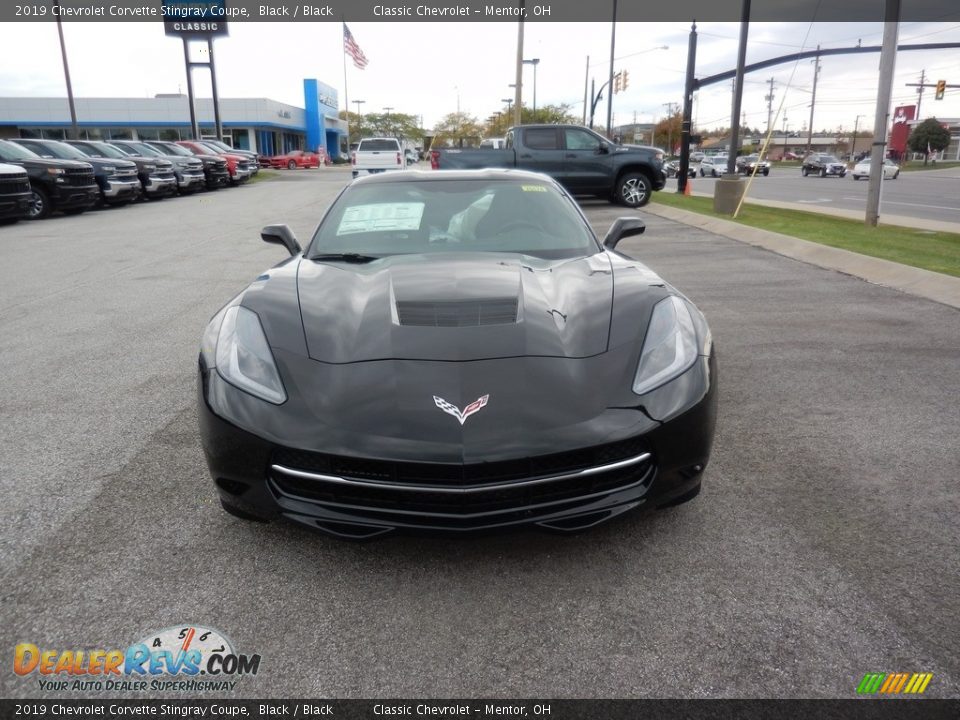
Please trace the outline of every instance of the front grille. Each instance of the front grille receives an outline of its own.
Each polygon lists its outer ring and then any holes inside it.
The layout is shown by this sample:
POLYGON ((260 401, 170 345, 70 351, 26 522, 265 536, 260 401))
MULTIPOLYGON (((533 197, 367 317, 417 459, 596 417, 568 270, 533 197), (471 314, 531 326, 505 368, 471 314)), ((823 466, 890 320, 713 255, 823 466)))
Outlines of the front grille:
POLYGON ((155 176, 159 178, 174 178, 175 174, 172 168, 161 168, 156 171, 155 176))
POLYGON ((646 444, 635 438, 616 443, 551 455, 475 464, 432 464, 382 461, 335 456, 281 448, 274 453, 273 464, 294 470, 331 476, 336 480, 298 476, 282 470, 271 469, 272 486, 279 495, 299 498, 350 509, 376 513, 382 520, 391 514, 402 516, 405 523, 416 522, 415 515, 426 516, 424 522, 436 523, 438 518, 452 517, 457 524, 483 523, 488 519, 472 517, 482 514, 496 513, 498 522, 506 521, 502 515, 527 516, 539 507, 573 505, 588 498, 648 481, 652 474, 653 462, 646 459, 625 466, 573 477, 556 477, 601 467, 640 456, 646 452, 646 444))
POLYGON ((129 168, 125 169, 119 169, 116 174, 116 177, 120 180, 124 181, 128 181, 136 179, 138 174, 136 168, 129 168))
POLYGON ((481 300, 432 302, 412 301, 400 301, 396 303, 400 325, 442 327, 462 327, 488 325, 509 324, 515 323, 517 319, 518 302, 517 298, 494 298, 481 300))
POLYGON ((70 168, 65 170, 65 184, 73 186, 83 186, 95 184, 94 174, 92 170, 70 168))
POLYGON ((21 175, 0 177, 0 194, 13 194, 29 192, 31 190, 27 174, 21 175))

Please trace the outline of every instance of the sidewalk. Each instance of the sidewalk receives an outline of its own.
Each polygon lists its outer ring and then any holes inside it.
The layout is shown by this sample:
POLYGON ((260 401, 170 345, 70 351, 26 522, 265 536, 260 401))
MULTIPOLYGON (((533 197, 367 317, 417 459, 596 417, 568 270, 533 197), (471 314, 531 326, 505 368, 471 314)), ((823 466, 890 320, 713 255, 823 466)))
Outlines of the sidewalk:
MULTIPOLYGON (((652 202, 643 207, 644 212, 705 230, 741 242, 753 245, 803 262, 855 276, 872 283, 894 288, 906 293, 960 309, 960 278, 938 273, 813 242, 778 233, 747 226, 733 221, 661 205, 652 202)), ((771 201, 755 203, 811 212, 809 206, 771 201)), ((943 229, 914 224, 927 222, 920 219, 898 218, 911 223, 904 226, 938 230, 943 229)), ((952 223, 931 223, 950 227, 947 232, 960 232, 960 226, 952 223)), ((835 210, 824 214, 839 215, 848 211, 855 218, 863 219, 854 211, 835 210)), ((902 225, 885 215, 885 224, 902 225)))

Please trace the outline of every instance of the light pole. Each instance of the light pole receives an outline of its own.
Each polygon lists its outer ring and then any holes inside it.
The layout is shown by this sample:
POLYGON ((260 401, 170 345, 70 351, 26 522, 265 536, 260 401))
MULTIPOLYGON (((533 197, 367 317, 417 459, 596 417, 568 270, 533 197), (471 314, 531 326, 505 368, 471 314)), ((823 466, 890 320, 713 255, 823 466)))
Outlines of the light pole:
POLYGON ((67 57, 64 38, 61 21, 59 0, 54 0, 54 5, 56 16, 56 21, 61 51, 69 108, 71 116, 71 139, 79 139, 77 118, 67 57))
POLYGON ((534 69, 533 99, 533 112, 536 113, 537 105, 536 95, 537 81, 537 67, 540 61, 540 58, 534 58, 532 59, 525 59, 522 61, 524 65, 525 64, 533 65, 534 69))
POLYGON ((508 107, 507 113, 509 117, 511 111, 511 107, 515 99, 511 98, 504 98, 503 97, 502 102, 507 103, 508 107))

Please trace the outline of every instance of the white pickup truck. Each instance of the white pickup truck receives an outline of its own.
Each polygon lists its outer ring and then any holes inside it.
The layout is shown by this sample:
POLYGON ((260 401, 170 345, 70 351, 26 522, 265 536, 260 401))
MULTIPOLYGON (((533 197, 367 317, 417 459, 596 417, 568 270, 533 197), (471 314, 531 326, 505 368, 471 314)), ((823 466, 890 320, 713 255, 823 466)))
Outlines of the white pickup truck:
POLYGON ((404 170, 406 166, 404 152, 396 138, 363 138, 351 155, 352 172, 354 179, 362 174, 370 174, 398 170, 404 170))

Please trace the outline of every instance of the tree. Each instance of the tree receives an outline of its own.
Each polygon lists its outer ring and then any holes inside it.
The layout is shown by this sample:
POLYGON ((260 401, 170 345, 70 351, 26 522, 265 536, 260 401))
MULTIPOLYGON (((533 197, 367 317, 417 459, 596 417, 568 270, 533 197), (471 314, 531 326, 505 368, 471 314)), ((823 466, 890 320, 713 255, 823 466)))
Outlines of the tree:
POLYGON ((947 148, 950 142, 950 133, 937 119, 931 117, 915 126, 908 139, 908 147, 914 152, 925 154, 924 164, 926 164, 928 149, 935 152, 939 152, 947 148))
POLYGON ((658 147, 665 147, 668 155, 673 154, 673 150, 676 144, 680 141, 682 125, 682 113, 678 111, 673 115, 666 118, 657 123, 654 129, 654 137, 658 143, 658 147))
MULTIPOLYGON (((566 104, 539 106, 535 112, 524 103, 521 112, 521 124, 579 124, 579 119, 570 112, 572 105, 566 104)), ((507 113, 506 106, 491 119, 486 122, 483 127, 484 137, 503 137, 509 129, 514 126, 513 117, 513 112, 507 113)))
POLYGON ((431 147, 448 147, 453 146, 468 147, 477 146, 483 135, 483 128, 475 117, 463 112, 458 113, 454 112, 447 115, 434 126, 434 138, 431 147))

